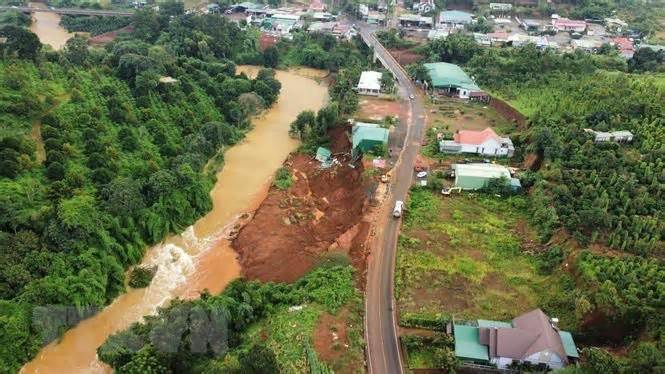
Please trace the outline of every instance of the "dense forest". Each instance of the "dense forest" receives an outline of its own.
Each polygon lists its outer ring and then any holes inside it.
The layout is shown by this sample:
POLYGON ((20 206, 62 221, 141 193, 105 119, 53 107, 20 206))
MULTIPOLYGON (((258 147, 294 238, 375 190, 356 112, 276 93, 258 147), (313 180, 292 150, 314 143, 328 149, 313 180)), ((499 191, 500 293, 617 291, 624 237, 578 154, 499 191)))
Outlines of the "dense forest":
MULTIPOLYGON (((281 87, 271 70, 264 70, 253 80, 235 73, 234 56, 257 47, 256 37, 218 16, 182 16, 173 19, 144 10, 133 18, 136 32, 101 49, 89 49, 82 38, 71 38, 61 52, 42 52, 37 37, 25 28, 5 25, 0 32, 8 41, 2 45, 0 104, 0 138, 0 331, 0 372, 14 371, 34 355, 44 341, 58 336, 43 335, 32 322, 33 313, 49 313, 41 306, 60 305, 76 307, 80 316, 107 303, 124 290, 124 270, 140 261, 146 247, 184 229, 211 208, 210 193, 215 171, 204 173, 204 165, 212 158, 222 161, 224 148, 237 142, 248 128, 250 116, 276 100, 281 87)), ((67 323, 76 323, 78 318, 70 316, 67 323)))

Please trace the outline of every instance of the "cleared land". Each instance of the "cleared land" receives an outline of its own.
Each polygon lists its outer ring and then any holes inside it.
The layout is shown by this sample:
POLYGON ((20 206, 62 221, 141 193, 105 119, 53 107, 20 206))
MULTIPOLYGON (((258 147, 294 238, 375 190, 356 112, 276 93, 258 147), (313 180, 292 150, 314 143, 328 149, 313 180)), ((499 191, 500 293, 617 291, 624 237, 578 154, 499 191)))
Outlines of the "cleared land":
POLYGON ((563 278, 559 275, 543 275, 539 273, 537 258, 524 252, 534 252, 538 250, 534 234, 526 224, 524 210, 526 202, 523 197, 496 198, 479 195, 460 195, 444 198, 428 190, 414 189, 411 195, 408 212, 399 242, 396 278, 396 288, 401 320, 407 325, 415 318, 433 319, 441 318, 445 320, 453 316, 458 319, 508 319, 536 307, 542 307, 547 299, 553 300, 563 292, 563 278))
POLYGON ((515 125, 504 118, 492 108, 485 104, 471 103, 467 103, 456 99, 448 98, 442 98, 435 102, 430 103, 427 107, 427 122, 429 127, 434 127, 453 132, 459 130, 482 130, 488 127, 491 127, 501 134, 509 133, 515 131, 515 125))

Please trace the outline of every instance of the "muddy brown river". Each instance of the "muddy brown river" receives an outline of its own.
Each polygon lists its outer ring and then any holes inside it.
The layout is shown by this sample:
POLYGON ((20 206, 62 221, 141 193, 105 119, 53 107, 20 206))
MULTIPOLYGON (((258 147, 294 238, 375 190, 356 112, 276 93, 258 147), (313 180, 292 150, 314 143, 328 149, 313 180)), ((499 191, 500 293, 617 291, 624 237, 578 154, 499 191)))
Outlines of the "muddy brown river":
MULTIPOLYGON (((74 34, 69 32, 61 26, 59 24, 61 16, 55 13, 47 12, 34 12, 32 15, 32 23, 29 29, 38 36, 41 42, 41 43, 50 45, 55 50, 60 50, 65 44, 68 39, 74 36, 74 34)), ((42 3, 29 3, 29 7, 40 8, 47 8, 46 4, 42 3)))
MULTIPOLYGON (((225 235, 243 213, 256 209, 267 193, 271 178, 289 153, 297 147, 298 142, 288 136, 288 126, 301 111, 320 109, 327 101, 327 86, 311 78, 321 77, 323 72, 309 69, 299 69, 290 71, 277 71, 277 77, 282 84, 281 94, 276 104, 265 113, 252 121, 254 127, 247 135, 243 142, 230 148, 225 154, 224 168, 217 174, 217 182, 211 192, 214 209, 181 234, 167 238, 164 242, 149 249, 142 263, 146 265, 158 265, 158 270, 150 286, 144 289, 135 290, 131 289, 93 317, 83 321, 65 334, 60 340, 45 347, 39 352, 35 359, 24 366, 21 373, 98 373, 111 372, 110 368, 96 359, 96 350, 108 336, 155 312, 158 307, 164 306, 175 297, 188 298, 197 297, 202 290, 207 289, 213 294, 221 292, 228 283, 239 276, 240 270, 235 253, 225 235)), ((237 69, 249 75, 255 75, 259 68, 244 66, 237 69)))

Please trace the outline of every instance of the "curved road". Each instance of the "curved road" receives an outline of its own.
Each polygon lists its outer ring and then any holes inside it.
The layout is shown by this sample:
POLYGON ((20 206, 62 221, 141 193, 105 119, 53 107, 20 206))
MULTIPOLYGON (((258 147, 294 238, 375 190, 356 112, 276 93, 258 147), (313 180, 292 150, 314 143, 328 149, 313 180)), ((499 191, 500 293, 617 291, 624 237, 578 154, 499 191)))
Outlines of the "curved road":
MULTIPOLYGON (((401 221, 387 214, 382 219, 383 235, 377 240, 369 267, 367 278, 365 329, 367 345, 367 361, 369 372, 375 374, 404 373, 397 330, 397 320, 394 296, 394 275, 397 239, 401 221)), ((361 26, 360 35, 373 49, 381 61, 396 77, 400 92, 404 99, 409 100, 409 95, 414 95, 415 99, 410 101, 410 115, 406 138, 394 172, 391 187, 392 195, 388 202, 391 212, 396 200, 405 200, 413 179, 413 168, 424 133, 425 126, 423 102, 415 87, 404 70, 388 52, 373 36, 370 29, 361 26)))

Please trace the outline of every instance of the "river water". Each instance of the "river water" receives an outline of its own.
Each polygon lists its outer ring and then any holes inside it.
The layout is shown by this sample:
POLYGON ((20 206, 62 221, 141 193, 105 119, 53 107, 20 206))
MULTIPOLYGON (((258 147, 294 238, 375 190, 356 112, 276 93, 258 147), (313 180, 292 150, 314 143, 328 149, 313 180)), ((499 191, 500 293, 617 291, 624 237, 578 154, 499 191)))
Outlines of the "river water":
MULTIPOLYGON (((327 102, 327 86, 305 76, 321 76, 321 71, 300 68, 298 71, 277 71, 277 78, 282 84, 281 94, 277 102, 266 113, 252 121, 254 127, 241 143, 230 148, 225 154, 224 168, 217 175, 217 182, 211 192, 214 209, 181 234, 167 238, 165 242, 148 250, 142 263, 146 265, 158 265, 158 270, 150 286, 144 289, 135 290, 131 289, 93 317, 83 321, 65 334, 59 342, 50 344, 41 350, 35 359, 24 366, 21 373, 104 373, 112 370, 96 359, 96 350, 108 336, 127 327, 176 297, 187 298, 197 297, 200 291, 207 289, 213 294, 218 293, 231 281, 240 275, 240 267, 225 235, 243 213, 256 209, 267 193, 271 178, 291 151, 297 147, 298 142, 288 136, 288 126, 301 111, 320 109, 327 102)), ((255 67, 239 67, 237 71, 252 76, 259 70, 255 67)))
MULTIPOLYGON (((55 13, 47 12, 34 12, 32 15, 32 23, 30 27, 31 31, 37 35, 42 43, 50 45, 55 50, 60 50, 65 44, 68 39, 74 36, 74 34, 69 32, 61 26, 59 24, 61 16, 55 13)), ((46 4, 42 3, 29 3, 29 7, 40 8, 47 8, 46 4)))

